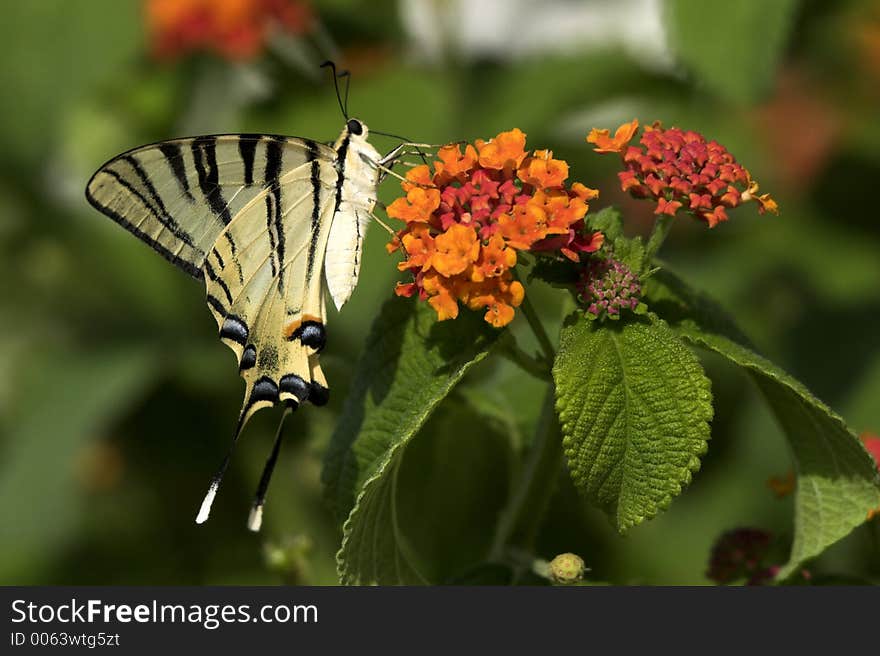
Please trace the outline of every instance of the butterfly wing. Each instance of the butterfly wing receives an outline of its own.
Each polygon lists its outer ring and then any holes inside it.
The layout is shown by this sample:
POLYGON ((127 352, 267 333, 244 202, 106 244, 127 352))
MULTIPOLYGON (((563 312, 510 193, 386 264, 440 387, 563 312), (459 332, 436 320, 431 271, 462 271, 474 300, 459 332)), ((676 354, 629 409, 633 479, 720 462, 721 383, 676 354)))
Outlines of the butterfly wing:
MULTIPOLYGON (((338 307, 346 301, 357 281, 364 227, 375 202, 379 155, 367 142, 365 126, 351 134, 351 120, 334 147, 304 139, 259 135, 224 135, 172 140, 135 149, 108 161, 90 180, 86 194, 89 202, 179 267, 205 283, 208 305, 218 325, 220 338, 235 351, 246 386, 244 401, 233 439, 233 446, 249 417, 259 409, 281 402, 293 409, 306 400, 318 406, 328 402, 327 383, 317 360, 325 342, 325 296, 329 288, 338 307), (340 243, 327 249, 331 238, 340 243)), ((252 530, 259 529, 263 501, 280 442, 280 430, 261 482, 249 521, 252 530)), ((229 454, 212 481, 196 522, 205 520, 229 459, 229 454)))
POLYGON ((308 399, 318 403, 326 401, 326 383, 316 360, 324 341, 324 312, 321 273, 334 203, 335 180, 334 149, 310 140, 263 135, 221 135, 172 140, 135 149, 106 162, 93 176, 85 192, 90 203, 189 274, 205 281, 208 305, 218 323, 221 339, 235 351, 247 386, 240 427, 255 410, 280 401, 298 403, 308 399))

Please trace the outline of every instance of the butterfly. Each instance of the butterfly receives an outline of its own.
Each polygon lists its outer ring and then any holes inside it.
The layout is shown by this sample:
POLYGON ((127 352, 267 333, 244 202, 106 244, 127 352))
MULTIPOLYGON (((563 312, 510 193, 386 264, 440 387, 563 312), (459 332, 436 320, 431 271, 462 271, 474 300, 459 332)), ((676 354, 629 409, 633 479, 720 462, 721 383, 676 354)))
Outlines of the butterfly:
POLYGON ((245 422, 259 409, 282 404, 287 407, 261 478, 248 521, 249 529, 259 531, 268 484, 279 452, 284 418, 305 401, 319 407, 328 402, 328 386, 318 359, 327 339, 325 305, 328 295, 340 310, 357 286, 365 231, 377 202, 377 186, 410 143, 402 144, 383 156, 368 142, 368 127, 361 120, 350 118, 333 146, 309 139, 261 134, 231 134, 175 139, 136 148, 111 159, 98 169, 86 186, 87 201, 174 264, 205 284, 207 304, 217 323, 220 339, 234 351, 245 383, 244 400, 228 454, 212 479, 195 521, 205 521, 245 422))

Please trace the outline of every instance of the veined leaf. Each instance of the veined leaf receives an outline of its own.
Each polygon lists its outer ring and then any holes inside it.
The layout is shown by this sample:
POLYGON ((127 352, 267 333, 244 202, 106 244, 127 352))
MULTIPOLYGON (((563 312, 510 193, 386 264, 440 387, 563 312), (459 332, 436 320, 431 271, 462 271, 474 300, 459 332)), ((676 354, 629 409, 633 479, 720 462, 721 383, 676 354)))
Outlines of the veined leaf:
POLYGON ((663 322, 636 321, 604 326, 580 317, 562 329, 560 345, 553 372, 557 390, 557 407, 564 437, 563 445, 573 481, 582 494, 604 509, 621 533, 664 510, 700 467, 699 458, 706 450, 712 411, 710 385, 696 357, 663 322))
POLYGON ((342 546, 337 557, 340 577, 343 583, 416 583, 425 582, 397 525, 394 491, 404 447, 420 429, 435 408, 472 366, 484 358, 500 332, 485 323, 478 313, 464 312, 455 321, 437 322, 432 308, 408 299, 395 298, 386 302, 368 337, 364 355, 356 368, 353 384, 329 447, 323 476, 328 495, 340 520, 344 520, 342 546))
POLYGON ((717 304, 708 297, 693 290, 666 269, 647 282, 646 293, 651 310, 663 317, 680 336, 696 345, 715 351, 746 370, 753 378, 770 405, 788 439, 797 469, 797 488, 795 498, 795 532, 790 560, 779 573, 779 579, 787 577, 806 560, 820 554, 830 545, 844 537, 865 520, 869 511, 880 506, 880 483, 875 465, 861 443, 842 418, 809 392, 807 388, 780 368, 748 347, 739 329, 717 304))

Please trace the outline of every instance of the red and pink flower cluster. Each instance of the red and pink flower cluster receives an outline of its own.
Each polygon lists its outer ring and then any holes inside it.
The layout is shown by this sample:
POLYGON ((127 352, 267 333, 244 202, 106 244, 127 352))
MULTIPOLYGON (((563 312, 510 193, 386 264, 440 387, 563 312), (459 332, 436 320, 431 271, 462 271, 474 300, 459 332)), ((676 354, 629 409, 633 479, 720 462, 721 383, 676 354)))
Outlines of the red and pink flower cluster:
POLYGON ((639 126, 637 119, 619 127, 613 137, 608 130, 593 129, 586 139, 598 153, 619 153, 626 169, 618 174, 622 190, 638 198, 653 198, 657 203, 655 214, 675 215, 681 208, 706 222, 710 228, 728 220, 727 210, 749 201, 757 201, 759 213, 769 212, 778 213, 777 203, 767 194, 757 195, 758 187, 747 170, 721 145, 714 141, 708 141, 699 133, 674 127, 665 129, 658 123, 644 129, 638 145, 629 145, 639 126))

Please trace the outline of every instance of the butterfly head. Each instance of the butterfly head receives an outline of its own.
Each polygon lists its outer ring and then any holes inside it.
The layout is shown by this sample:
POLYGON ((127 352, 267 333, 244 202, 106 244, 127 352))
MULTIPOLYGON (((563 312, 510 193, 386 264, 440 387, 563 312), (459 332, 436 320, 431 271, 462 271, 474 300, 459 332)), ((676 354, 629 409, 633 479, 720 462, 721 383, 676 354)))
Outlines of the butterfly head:
POLYGON ((352 118, 347 121, 345 130, 350 135, 354 137, 359 137, 362 139, 366 140, 368 133, 368 128, 363 122, 355 118, 352 118))

